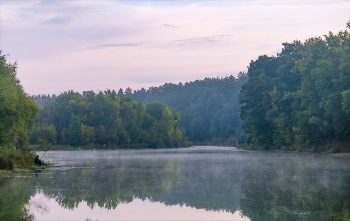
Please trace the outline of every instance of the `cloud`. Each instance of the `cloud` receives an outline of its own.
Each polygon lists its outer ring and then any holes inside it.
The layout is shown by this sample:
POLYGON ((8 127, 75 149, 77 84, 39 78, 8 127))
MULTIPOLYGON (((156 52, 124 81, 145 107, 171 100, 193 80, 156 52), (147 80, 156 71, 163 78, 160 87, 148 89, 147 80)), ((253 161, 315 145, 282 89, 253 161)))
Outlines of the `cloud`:
POLYGON ((208 43, 218 42, 223 40, 228 37, 235 36, 233 35, 218 35, 210 37, 204 37, 194 38, 186 39, 177 40, 175 41, 179 41, 184 43, 180 44, 181 45, 191 44, 208 43))
POLYGON ((77 49, 80 50, 91 50, 100 49, 114 47, 132 47, 141 45, 144 43, 136 43, 138 44, 132 43, 124 43, 120 44, 104 44, 93 47, 89 47, 82 49, 77 49))
POLYGON ((55 17, 54 17, 45 21, 46 24, 65 24, 69 23, 72 19, 71 17, 62 15, 60 15, 55 17))
POLYGON ((168 28, 177 28, 178 26, 167 24, 161 24, 161 27, 168 28))

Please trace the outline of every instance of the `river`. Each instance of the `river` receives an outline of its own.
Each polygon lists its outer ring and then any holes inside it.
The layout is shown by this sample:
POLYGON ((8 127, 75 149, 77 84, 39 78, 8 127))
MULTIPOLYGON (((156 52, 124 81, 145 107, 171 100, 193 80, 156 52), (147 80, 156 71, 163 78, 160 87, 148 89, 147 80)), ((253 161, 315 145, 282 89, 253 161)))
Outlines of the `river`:
POLYGON ((275 220, 296 221, 301 220, 314 221, 330 221, 350 217, 350 157, 338 157, 330 155, 241 151, 231 147, 222 147, 207 146, 175 149, 137 150, 60 151, 38 152, 40 156, 44 155, 43 160, 52 164, 45 169, 17 175, 0 181, 0 219, 5 217, 28 216, 27 220, 125 220, 200 220, 271 221, 275 220))

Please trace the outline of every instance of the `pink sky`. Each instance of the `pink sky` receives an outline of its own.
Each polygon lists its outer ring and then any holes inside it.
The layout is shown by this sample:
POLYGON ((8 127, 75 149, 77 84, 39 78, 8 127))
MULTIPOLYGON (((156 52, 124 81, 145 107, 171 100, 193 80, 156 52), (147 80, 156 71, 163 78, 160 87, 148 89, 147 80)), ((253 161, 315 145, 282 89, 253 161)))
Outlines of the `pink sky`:
POLYGON ((281 50, 283 42, 291 42, 297 39, 303 41, 308 38, 325 35, 328 31, 337 32, 344 29, 350 17, 350 4, 348 0, 317 1, 313 0, 293 1, 189 0, 146 0, 142 1, 130 0, 102 0, 98 1, 88 0, 49 0, 37 1, 0 0, 0 48, 4 54, 11 54, 7 59, 11 62, 18 61, 18 76, 26 92, 30 94, 57 94, 72 89, 78 92, 89 90, 95 91, 131 87, 133 90, 170 83, 188 82, 207 77, 223 77, 236 74, 240 71, 246 71, 250 61, 263 54, 274 55, 281 50))

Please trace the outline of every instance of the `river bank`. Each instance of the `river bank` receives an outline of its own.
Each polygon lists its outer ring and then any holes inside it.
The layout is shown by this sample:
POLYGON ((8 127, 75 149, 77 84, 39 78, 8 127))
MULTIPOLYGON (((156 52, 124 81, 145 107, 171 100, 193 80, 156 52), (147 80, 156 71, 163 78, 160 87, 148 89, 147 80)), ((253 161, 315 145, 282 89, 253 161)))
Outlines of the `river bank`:
POLYGON ((344 153, 346 154, 350 154, 350 143, 348 142, 328 142, 330 143, 312 144, 314 145, 302 144, 295 144, 287 146, 283 146, 263 145, 259 146, 254 144, 249 144, 243 143, 238 145, 237 148, 241 149, 250 150, 274 151, 283 152, 309 153, 326 154, 340 154, 344 153))

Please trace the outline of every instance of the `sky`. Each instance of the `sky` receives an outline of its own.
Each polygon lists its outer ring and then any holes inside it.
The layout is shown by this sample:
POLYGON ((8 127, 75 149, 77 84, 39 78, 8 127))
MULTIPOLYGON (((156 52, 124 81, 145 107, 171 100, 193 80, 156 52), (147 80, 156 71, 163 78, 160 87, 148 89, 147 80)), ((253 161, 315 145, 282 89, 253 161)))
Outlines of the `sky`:
POLYGON ((17 76, 28 95, 47 94, 58 94, 71 90, 81 93, 90 90, 97 92, 109 89, 117 91, 129 87, 133 90, 146 89, 152 86, 159 86, 165 83, 183 83, 203 79, 207 77, 218 77, 235 76, 241 71, 247 71, 247 66, 260 55, 272 56, 281 51, 283 42, 304 41, 309 38, 326 35, 330 31, 335 33, 346 29, 346 22, 350 20, 350 0, 292 0, 266 1, 241 0, 89 0, 0 0, 0 49, 3 54, 10 54, 7 58, 9 62, 18 62, 17 76))

